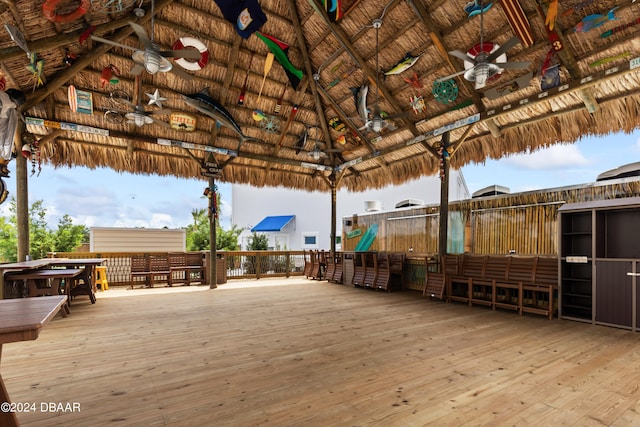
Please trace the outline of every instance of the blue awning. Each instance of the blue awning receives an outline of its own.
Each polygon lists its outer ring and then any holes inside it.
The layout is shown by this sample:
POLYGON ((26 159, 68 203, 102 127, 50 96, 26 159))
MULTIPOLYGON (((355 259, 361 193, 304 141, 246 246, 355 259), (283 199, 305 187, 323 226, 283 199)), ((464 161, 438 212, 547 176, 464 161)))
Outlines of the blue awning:
POLYGON ((281 231, 288 223, 295 219, 295 215, 286 215, 284 216, 268 216, 251 229, 252 232, 277 232, 281 231))

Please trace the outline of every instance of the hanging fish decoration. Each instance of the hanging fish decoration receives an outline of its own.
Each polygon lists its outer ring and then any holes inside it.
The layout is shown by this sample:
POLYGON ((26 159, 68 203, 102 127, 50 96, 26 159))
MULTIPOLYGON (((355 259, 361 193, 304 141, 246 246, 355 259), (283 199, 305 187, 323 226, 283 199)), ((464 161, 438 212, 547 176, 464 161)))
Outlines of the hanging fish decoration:
POLYGON ((393 66, 388 70, 383 72, 384 76, 395 75, 399 74, 407 70, 413 66, 422 55, 414 56, 408 51, 404 58, 393 66))
POLYGON ((351 90, 354 96, 354 101, 357 112, 359 116, 365 123, 368 119, 367 99, 368 91, 368 85, 363 85, 359 87, 352 87, 351 90))
POLYGON ((574 29, 575 32, 586 32, 590 30, 598 27, 602 25, 611 20, 616 20, 614 13, 618 7, 614 7, 606 14, 608 15, 596 14, 588 15, 579 22, 574 29))
POLYGON ((37 54, 33 52, 29 54, 29 60, 30 62, 26 69, 31 72, 34 76, 35 80, 33 91, 38 87, 44 84, 42 79, 42 75, 44 64, 44 59, 37 60, 37 54))
POLYGON ((244 135, 239 125, 225 108, 209 96, 208 88, 205 88, 198 93, 190 95, 182 95, 183 100, 190 106, 204 114, 216 120, 219 124, 228 128, 235 132, 240 138, 240 143, 253 138, 244 135))

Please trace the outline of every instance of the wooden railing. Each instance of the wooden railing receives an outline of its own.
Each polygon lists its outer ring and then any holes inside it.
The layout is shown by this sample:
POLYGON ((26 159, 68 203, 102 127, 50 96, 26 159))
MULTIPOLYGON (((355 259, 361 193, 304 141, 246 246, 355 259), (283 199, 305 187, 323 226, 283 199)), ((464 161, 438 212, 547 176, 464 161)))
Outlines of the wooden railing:
MULTIPOLYGON (((269 277, 285 277, 302 275, 304 266, 304 251, 222 251, 217 253, 217 274, 219 283, 224 282, 220 279, 237 279, 269 277)), ((89 258, 96 257, 107 258, 104 264, 107 268, 107 275, 110 286, 131 286, 131 257, 139 255, 165 255, 169 252, 57 252, 48 254, 50 257, 67 258, 89 258)), ((205 274, 205 281, 208 285, 210 259, 208 250, 205 254, 205 266, 208 270, 205 274)))

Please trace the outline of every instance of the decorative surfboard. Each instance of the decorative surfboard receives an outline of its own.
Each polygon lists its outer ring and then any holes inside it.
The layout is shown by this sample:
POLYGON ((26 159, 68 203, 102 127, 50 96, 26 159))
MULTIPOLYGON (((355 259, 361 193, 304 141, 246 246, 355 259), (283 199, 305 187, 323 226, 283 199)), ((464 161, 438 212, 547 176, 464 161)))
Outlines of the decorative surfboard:
POLYGON ((505 13, 511 27, 516 35, 522 42, 524 46, 529 47, 533 45, 533 34, 527 17, 518 0, 501 0, 499 3, 505 13))
POLYGON ((367 230, 356 246, 354 251, 365 251, 369 250, 375 239, 377 235, 378 229, 378 224, 372 224, 367 230))

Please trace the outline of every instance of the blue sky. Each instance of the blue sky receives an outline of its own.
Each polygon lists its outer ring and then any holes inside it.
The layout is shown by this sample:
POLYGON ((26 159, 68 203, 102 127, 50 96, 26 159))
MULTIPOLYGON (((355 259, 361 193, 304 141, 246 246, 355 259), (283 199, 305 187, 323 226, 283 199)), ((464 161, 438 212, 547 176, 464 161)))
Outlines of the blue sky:
MULTIPOLYGON (((181 179, 168 177, 122 174, 107 169, 65 168, 56 169, 44 163, 41 174, 29 176, 29 204, 41 199, 47 211, 47 221, 53 229, 64 214, 69 214, 75 223, 93 227, 115 227, 178 228, 187 226, 191 221, 193 209, 207 208, 207 199, 202 196, 207 181, 181 179)), ((509 187, 512 192, 517 192, 595 182, 598 174, 622 165, 640 161, 640 129, 631 134, 618 133, 603 137, 591 137, 583 139, 574 144, 559 145, 527 155, 512 156, 498 160, 491 160, 482 165, 469 165, 462 168, 470 193, 493 184, 509 187)), ((227 228, 230 224, 231 204, 231 186, 227 184, 218 184, 222 195, 222 208, 221 216, 223 227, 227 228)), ((11 177, 5 180, 11 196, 15 196, 15 162, 10 162, 11 177)), ((0 215, 8 216, 9 201, 0 206, 0 215)))

